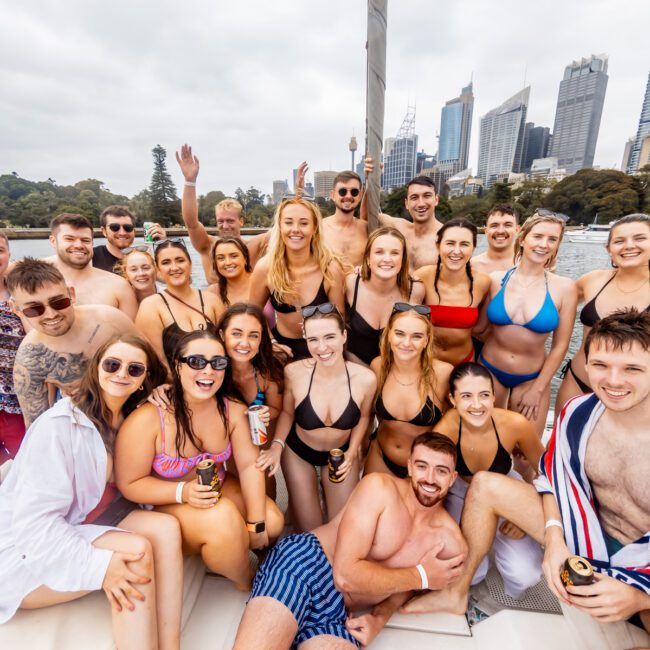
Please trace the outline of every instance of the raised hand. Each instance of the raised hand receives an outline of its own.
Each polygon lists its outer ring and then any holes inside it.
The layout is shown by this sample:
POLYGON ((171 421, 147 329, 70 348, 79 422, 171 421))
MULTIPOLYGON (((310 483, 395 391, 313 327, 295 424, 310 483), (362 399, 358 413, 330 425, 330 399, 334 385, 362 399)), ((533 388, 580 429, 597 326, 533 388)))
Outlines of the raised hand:
POLYGON ((294 192, 296 196, 302 196, 304 192, 304 187, 306 174, 309 168, 307 162, 303 161, 298 167, 295 182, 294 192))
POLYGON ((178 150, 175 155, 178 163, 183 174, 185 181, 190 182, 196 182, 199 171, 199 159, 193 155, 191 146, 185 144, 181 146, 180 155, 178 150))

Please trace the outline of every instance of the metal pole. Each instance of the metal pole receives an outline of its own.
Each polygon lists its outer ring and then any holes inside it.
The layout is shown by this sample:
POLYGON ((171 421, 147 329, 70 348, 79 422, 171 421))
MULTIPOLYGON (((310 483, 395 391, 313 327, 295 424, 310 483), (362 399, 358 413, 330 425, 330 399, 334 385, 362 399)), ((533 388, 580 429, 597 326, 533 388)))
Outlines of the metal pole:
POLYGON ((368 228, 369 233, 378 227, 378 218, 380 206, 381 156, 383 144, 384 100, 386 84, 386 45, 387 23, 387 0, 368 0, 367 51, 367 84, 366 107, 366 154, 374 160, 374 169, 367 181, 368 228))

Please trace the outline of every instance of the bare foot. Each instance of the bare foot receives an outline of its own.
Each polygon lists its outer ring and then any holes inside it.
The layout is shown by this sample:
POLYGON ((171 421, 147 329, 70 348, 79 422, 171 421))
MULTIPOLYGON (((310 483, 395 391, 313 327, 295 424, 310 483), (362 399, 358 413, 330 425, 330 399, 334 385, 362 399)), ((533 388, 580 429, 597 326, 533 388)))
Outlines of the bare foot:
POLYGON ((468 594, 448 588, 447 589, 432 591, 416 597, 412 599, 399 609, 400 613, 417 613, 440 612, 449 612, 462 615, 466 613, 468 604, 468 594))

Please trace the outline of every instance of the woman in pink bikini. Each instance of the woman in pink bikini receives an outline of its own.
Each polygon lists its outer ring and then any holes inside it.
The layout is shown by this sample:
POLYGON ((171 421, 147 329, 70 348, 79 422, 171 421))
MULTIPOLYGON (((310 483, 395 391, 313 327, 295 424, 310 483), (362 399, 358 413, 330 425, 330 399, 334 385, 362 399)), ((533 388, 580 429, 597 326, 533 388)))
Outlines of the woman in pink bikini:
POLYGON ((230 579, 238 589, 249 590, 252 577, 248 556, 249 549, 261 549, 273 542, 283 528, 283 515, 272 500, 266 497, 264 473, 254 466, 259 452, 252 442, 246 414, 246 405, 233 384, 228 360, 219 336, 208 329, 187 334, 178 340, 170 359, 172 371, 171 408, 165 411, 148 403, 130 415, 121 427, 116 444, 116 475, 119 488, 132 501, 155 506, 156 510, 174 515, 180 521, 184 552, 188 554, 200 554, 209 569, 230 579), (221 498, 211 487, 199 484, 196 475, 196 464, 205 459, 214 460, 222 489, 221 498), (236 464, 239 480, 227 473, 226 462, 236 464))

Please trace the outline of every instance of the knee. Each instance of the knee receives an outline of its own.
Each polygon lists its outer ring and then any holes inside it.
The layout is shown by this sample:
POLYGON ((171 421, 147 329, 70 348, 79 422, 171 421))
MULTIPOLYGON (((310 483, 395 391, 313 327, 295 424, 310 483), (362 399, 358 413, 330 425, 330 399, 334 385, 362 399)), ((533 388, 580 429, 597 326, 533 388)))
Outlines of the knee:
POLYGON ((139 567, 149 575, 153 573, 153 565, 154 561, 153 554, 153 548, 151 542, 145 537, 141 535, 133 533, 130 533, 129 547, 130 547, 128 552, 142 556, 138 563, 139 567))
POLYGON ((156 517, 155 524, 152 531, 152 540, 158 551, 163 550, 167 551, 180 552, 182 544, 181 528, 178 519, 171 515, 163 513, 155 513, 156 517))
POLYGON ((542 573, 542 567, 543 555, 540 547, 532 542, 529 538, 524 538, 519 542, 531 542, 530 548, 525 544, 519 544, 512 548, 504 549, 498 548, 495 554, 495 563, 504 581, 505 585, 511 587, 510 591, 521 592, 538 583, 542 573))
POLYGON ((275 538, 279 536, 284 526, 284 515, 275 502, 268 498, 266 500, 266 527, 270 538, 275 538))
POLYGON ((485 471, 481 471, 476 473, 473 477, 465 499, 466 503, 472 501, 479 501, 482 503, 489 503, 495 493, 494 484, 495 474, 485 471))
POLYGON ((229 539, 237 539, 238 535, 246 538, 247 534, 244 519, 233 501, 223 496, 214 507, 205 510, 203 518, 203 524, 204 542, 214 542, 219 543, 229 539))

